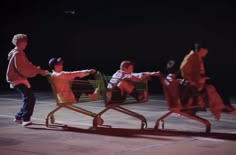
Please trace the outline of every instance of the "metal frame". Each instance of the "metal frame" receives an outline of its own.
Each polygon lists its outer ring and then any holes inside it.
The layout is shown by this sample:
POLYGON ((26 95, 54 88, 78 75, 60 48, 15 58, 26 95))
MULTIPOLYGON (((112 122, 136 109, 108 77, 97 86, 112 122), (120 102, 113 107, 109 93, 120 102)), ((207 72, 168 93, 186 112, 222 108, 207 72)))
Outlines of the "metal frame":
MULTIPOLYGON (((104 98, 105 109, 104 109, 96 115, 93 121, 93 126, 94 128, 103 127, 113 127, 110 125, 103 125, 104 121, 101 122, 101 120, 104 120, 101 117, 103 114, 109 110, 114 110, 128 115, 138 119, 141 121, 141 129, 143 129, 147 127, 147 122, 146 118, 142 115, 130 110, 121 106, 125 104, 123 101, 121 101, 117 103, 117 101, 115 101, 111 103, 107 103, 106 100, 106 95, 107 89, 106 87, 111 77, 109 76, 105 76, 103 75, 104 80, 103 78, 102 82, 103 82, 102 86, 104 86, 103 90, 106 90, 103 92, 104 98)), ((144 81, 146 82, 137 82, 137 84, 141 84, 140 83, 144 84, 144 88, 148 93, 148 81, 144 81)), ((148 99, 148 95, 147 93, 147 97, 148 99)))
MULTIPOLYGON (((57 91, 55 85, 51 76, 48 76, 48 80, 51 86, 53 93, 54 97, 56 100, 57 107, 53 109, 53 110, 49 112, 46 118, 46 125, 48 128, 49 124, 49 123, 53 124, 55 123, 55 119, 54 114, 59 110, 63 108, 64 108, 78 112, 84 114, 93 118, 93 128, 106 127, 113 127, 110 125, 104 125, 104 121, 101 116, 106 112, 111 109, 128 115, 136 118, 140 120, 141 122, 141 129, 145 128, 147 127, 147 123, 146 118, 142 115, 121 106, 126 103, 121 102, 107 103, 106 96, 108 80, 109 80, 110 76, 106 76, 99 72, 96 75, 96 79, 95 81, 99 89, 99 94, 100 98, 99 99, 103 100, 105 107, 101 112, 97 113, 95 113, 75 105, 73 104, 76 104, 71 102, 65 103, 61 103, 58 98, 56 93, 57 91)), ((136 84, 144 86, 144 88, 141 88, 148 92, 148 81, 144 81, 146 82, 137 82, 136 84)), ((89 101, 87 98, 87 100, 83 102, 87 102, 89 101)), ((148 99, 148 95, 147 93, 147 97, 148 99)))
MULTIPOLYGON (((77 112, 81 113, 85 115, 89 116, 93 118, 96 116, 96 113, 93 112, 80 107, 75 105, 77 103, 79 103, 79 101, 75 103, 73 102, 62 102, 58 99, 57 92, 53 79, 51 76, 46 77, 48 78, 48 82, 50 83, 52 89, 53 95, 56 100, 56 103, 57 107, 50 111, 47 116, 46 119, 46 124, 47 128, 49 125, 49 121, 50 119, 50 123, 53 124, 55 123, 55 119, 54 114, 61 109, 64 108, 77 112)), ((83 100, 83 99, 85 100, 81 102, 87 102, 92 100, 89 100, 89 99, 85 97, 86 98, 80 99, 83 100)), ((91 82, 99 83, 97 82, 99 81, 93 80, 95 81, 88 80, 91 82)))
MULTIPOLYGON (((211 131, 211 123, 207 120, 201 117, 196 115, 195 113, 193 114, 186 112, 187 111, 194 111, 200 108, 202 108, 202 106, 191 106, 186 108, 182 108, 178 110, 177 110, 170 106, 173 104, 169 103, 170 99, 170 97, 169 93, 171 93, 171 91, 165 83, 165 81, 164 83, 165 78, 164 76, 160 78, 163 88, 164 93, 169 109, 169 111, 158 119, 157 120, 154 129, 158 129, 161 124, 161 128, 164 129, 164 119, 171 115, 171 114, 175 113, 188 118, 196 121, 201 123, 205 125, 206 127, 205 131, 208 133, 211 131)), ((177 100, 175 99, 174 99, 175 102, 177 100)), ((173 99, 171 100, 173 101, 173 99)))

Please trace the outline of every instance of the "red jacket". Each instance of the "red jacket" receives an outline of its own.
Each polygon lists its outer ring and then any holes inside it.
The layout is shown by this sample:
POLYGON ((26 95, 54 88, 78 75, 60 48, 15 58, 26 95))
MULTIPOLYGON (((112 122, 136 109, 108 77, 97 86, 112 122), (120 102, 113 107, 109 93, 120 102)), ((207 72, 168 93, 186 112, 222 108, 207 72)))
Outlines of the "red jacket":
POLYGON ((30 84, 27 79, 35 76, 41 72, 44 72, 44 70, 42 70, 31 63, 26 56, 25 52, 23 51, 19 51, 19 50, 15 48, 9 52, 8 57, 9 62, 6 75, 6 81, 10 83, 11 87, 13 87, 19 84, 24 84, 29 88, 31 87, 30 84))

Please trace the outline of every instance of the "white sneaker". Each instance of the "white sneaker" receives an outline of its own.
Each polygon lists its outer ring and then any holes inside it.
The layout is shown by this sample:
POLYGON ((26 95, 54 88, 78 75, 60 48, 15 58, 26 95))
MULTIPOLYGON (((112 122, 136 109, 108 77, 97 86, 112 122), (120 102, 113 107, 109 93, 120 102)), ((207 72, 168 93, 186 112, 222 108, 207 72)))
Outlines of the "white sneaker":
POLYGON ((32 124, 32 121, 23 121, 22 124, 22 126, 27 126, 32 124))

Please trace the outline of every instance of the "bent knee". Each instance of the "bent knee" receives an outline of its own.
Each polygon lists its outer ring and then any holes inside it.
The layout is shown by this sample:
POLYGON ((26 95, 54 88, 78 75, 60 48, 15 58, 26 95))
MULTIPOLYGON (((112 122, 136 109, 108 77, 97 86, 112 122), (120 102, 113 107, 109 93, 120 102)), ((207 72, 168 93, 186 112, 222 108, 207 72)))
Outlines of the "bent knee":
POLYGON ((135 87, 133 83, 128 81, 121 81, 118 85, 118 87, 122 90, 127 93, 131 93, 133 91, 135 87))

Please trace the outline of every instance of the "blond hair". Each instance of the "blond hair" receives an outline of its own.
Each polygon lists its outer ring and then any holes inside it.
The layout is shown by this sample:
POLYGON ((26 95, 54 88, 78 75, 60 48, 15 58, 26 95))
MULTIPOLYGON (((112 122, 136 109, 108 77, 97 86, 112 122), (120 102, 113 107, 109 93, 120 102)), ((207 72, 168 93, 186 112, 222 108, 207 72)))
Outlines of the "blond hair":
POLYGON ((15 45, 15 46, 20 42, 27 41, 28 39, 27 35, 25 34, 16 34, 15 36, 14 34, 12 41, 13 45, 15 45))

